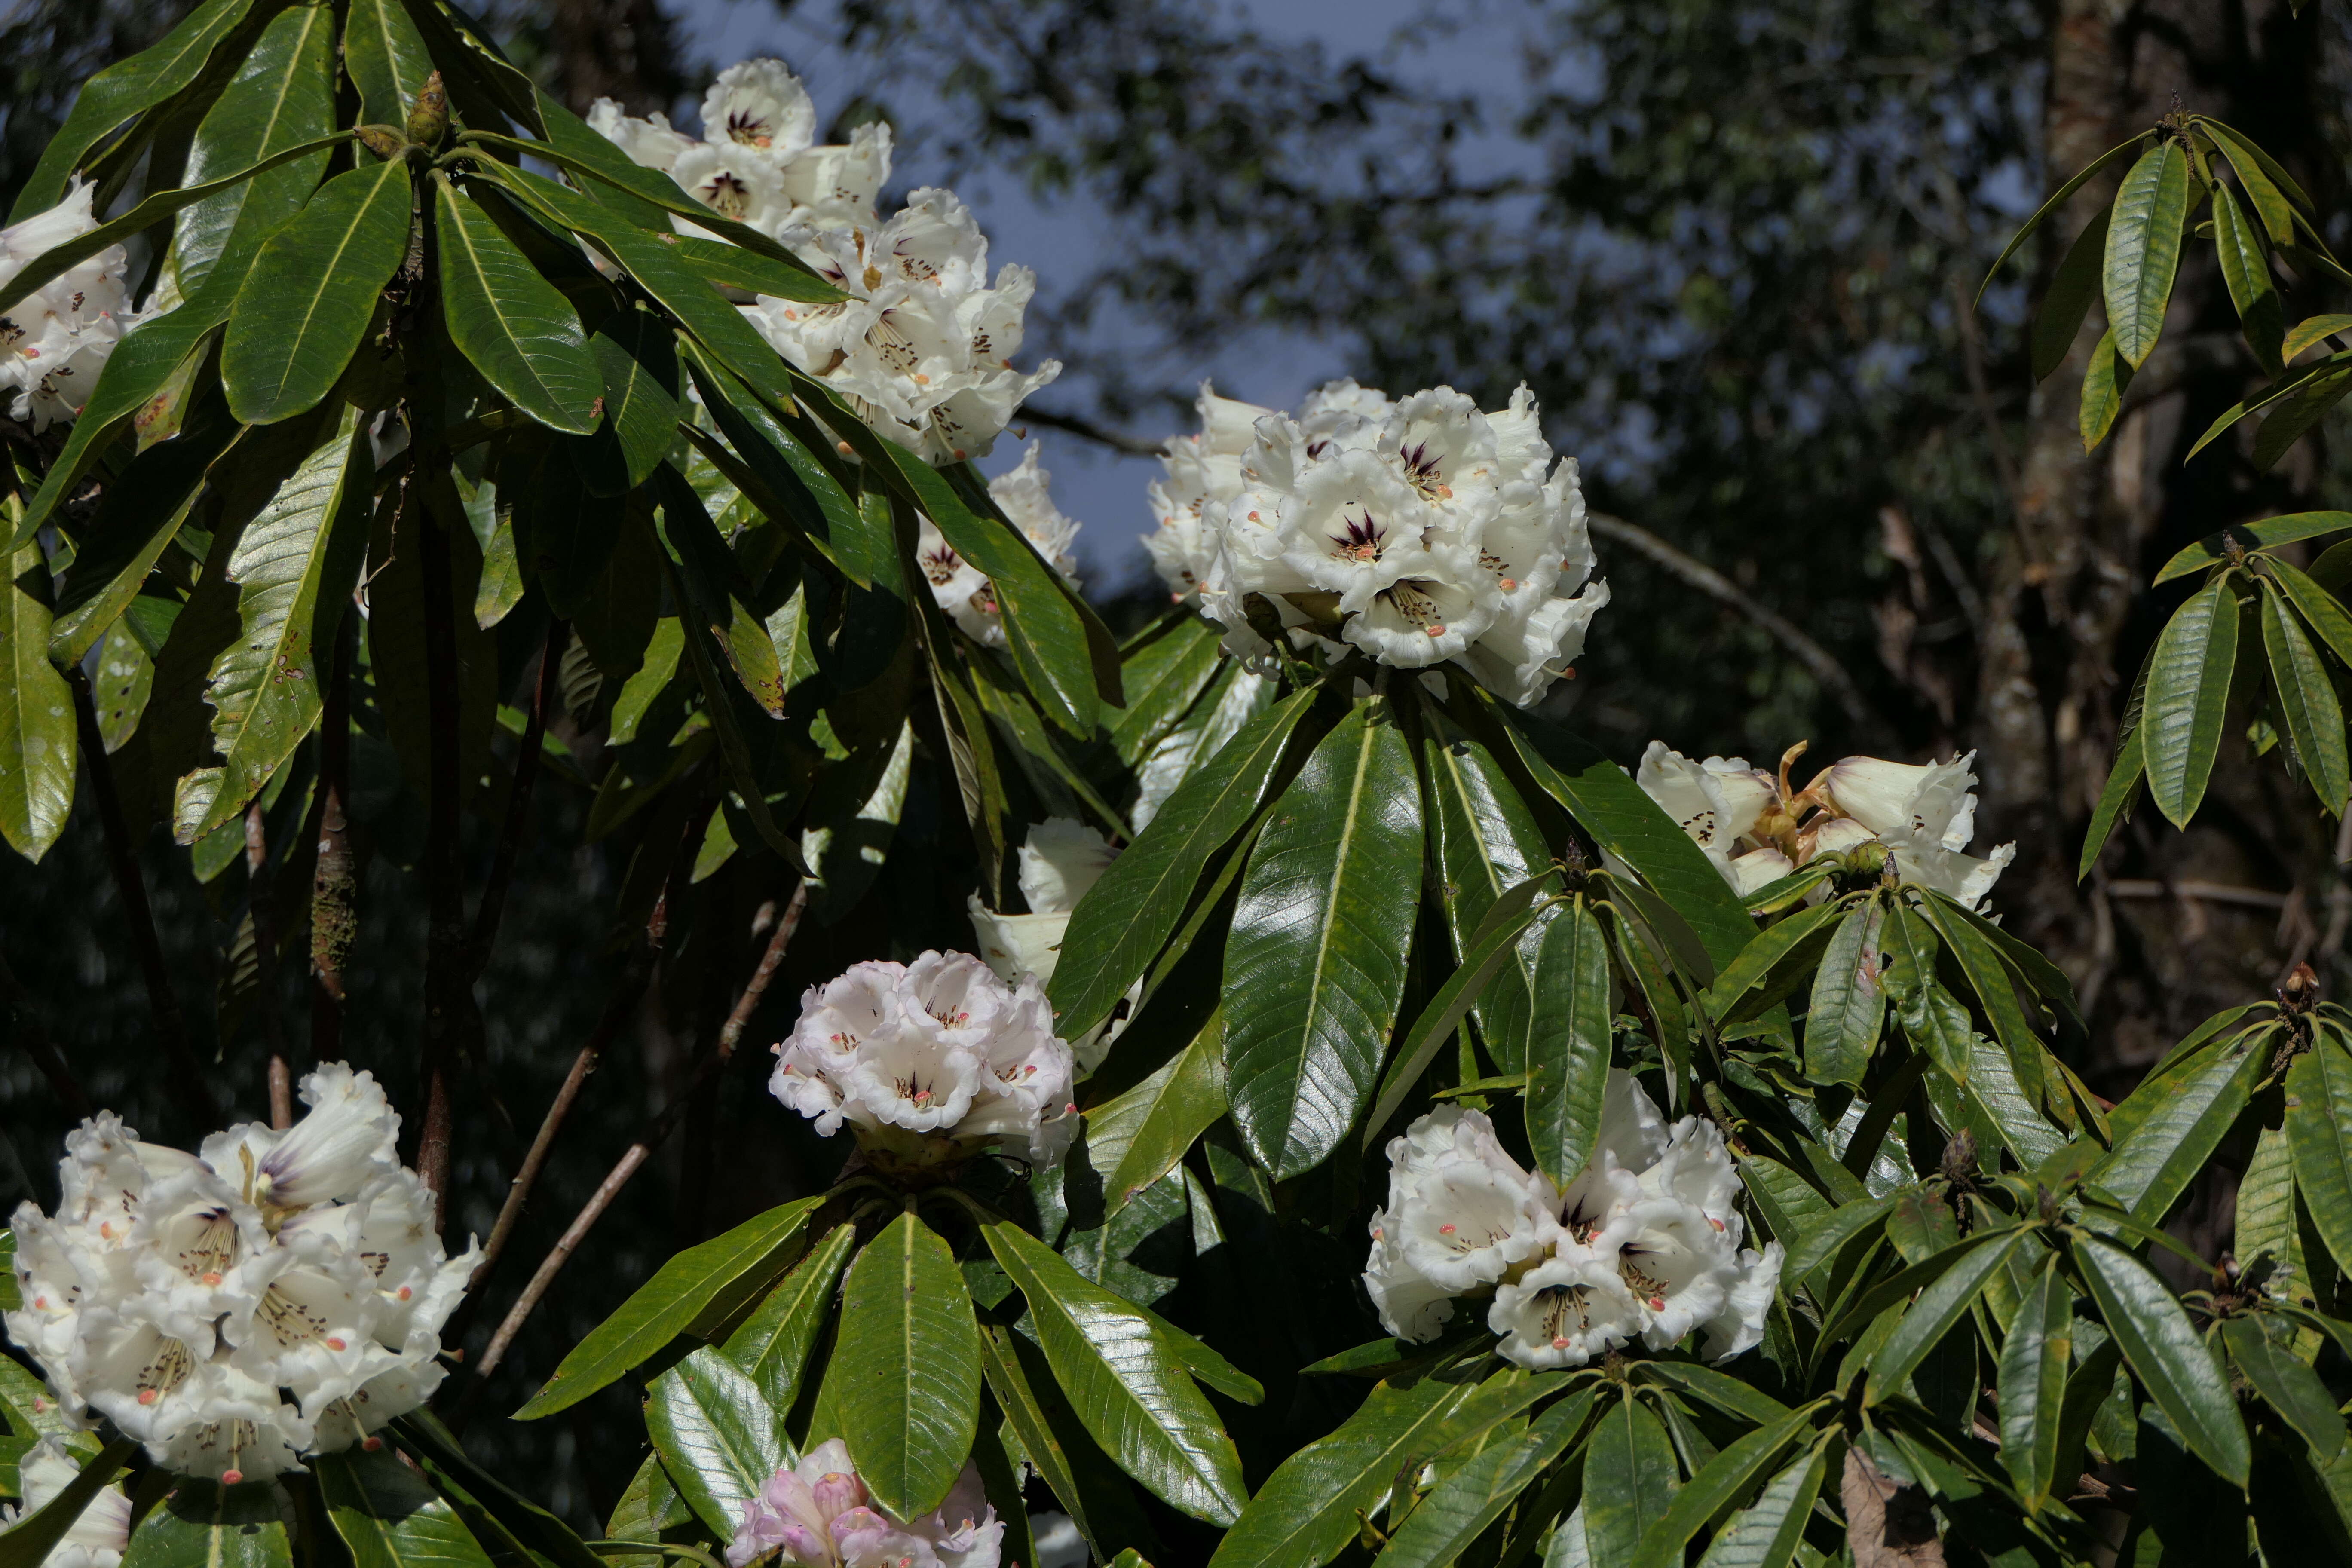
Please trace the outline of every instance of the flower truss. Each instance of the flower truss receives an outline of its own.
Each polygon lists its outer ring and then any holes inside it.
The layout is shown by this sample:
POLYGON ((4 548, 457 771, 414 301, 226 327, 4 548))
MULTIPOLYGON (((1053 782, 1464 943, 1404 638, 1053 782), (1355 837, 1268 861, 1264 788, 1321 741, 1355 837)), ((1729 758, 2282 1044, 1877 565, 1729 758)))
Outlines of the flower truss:
POLYGON ((1318 649, 1335 660, 1355 647, 1393 668, 1423 669, 1450 661, 1512 703, 1535 703, 1580 652, 1591 619, 1609 600, 1605 583, 1590 580, 1594 565, 1575 459, 1553 461, 1532 396, 1522 386, 1504 410, 1486 414, 1453 388, 1432 388, 1398 400, 1343 379, 1322 387, 1293 417, 1218 397, 1203 386, 1201 435, 1171 440, 1151 500, 1161 526, 1147 546, 1174 597, 1197 596, 1202 611, 1223 628, 1229 652, 1262 663, 1277 626, 1297 650, 1318 649))
MULTIPOLYGON (((135 321, 125 285, 127 253, 122 246, 113 244, 41 286, 0 319, 0 396, 14 393, 7 412, 40 431, 55 421, 77 416, 117 342, 135 321)), ((0 233, 0 285, 14 279, 29 260, 96 227, 92 208, 95 186, 78 180, 65 201, 0 233)))
POLYGON ((370 1074, 334 1063, 305 1076, 299 1089, 310 1112, 285 1132, 250 1122, 208 1137, 199 1156, 142 1142, 111 1113, 102 1113, 68 1136, 55 1216, 26 1202, 13 1215, 21 1307, 5 1317, 9 1334, 37 1361, 68 1416, 95 1409, 170 1469, 233 1484, 300 1468, 301 1457, 343 1449, 424 1401, 441 1381, 439 1330, 461 1298, 478 1249, 447 1259, 436 1233, 433 1194, 394 1154, 400 1120, 370 1074))
POLYGON ((1671 815, 1741 894, 1750 893, 1821 856, 1879 847, 1902 880, 1938 891, 1979 910, 2014 854, 2015 845, 2001 845, 1983 858, 1964 853, 1974 834, 1973 752, 1939 763, 1906 764, 1862 756, 1848 756, 1820 773, 1803 792, 1791 792, 1787 773, 1802 745, 1784 757, 1779 776, 1749 766, 1746 759, 1714 757, 1697 762, 1653 741, 1635 775, 1642 788, 1671 815))
MULTIPOLYGON (((1099 832, 1073 818, 1055 817, 1031 827, 1018 855, 1018 885, 1028 913, 990 911, 974 893, 968 896, 968 908, 981 955, 1008 984, 1028 977, 1040 988, 1051 984, 1072 912, 1118 853, 1099 832)), ((1079 1067, 1087 1072, 1098 1066, 1123 1019, 1099 1026, 1086 1037, 1070 1042, 1079 1067)), ((1130 1001, 1139 999, 1139 984, 1130 1001)))
POLYGON ((702 203, 791 247, 850 299, 820 305, 761 296, 744 310, 749 320, 787 360, 839 392, 877 431, 938 465, 986 456, 1023 400, 1060 374, 1057 361, 1024 374, 1012 368, 1035 280, 1031 269, 1008 264, 989 282, 986 240, 966 206, 944 188, 919 189, 887 221, 874 205, 889 172, 891 142, 887 124, 861 125, 845 146, 813 146, 815 112, 803 85, 779 60, 753 58, 722 71, 702 105, 703 141, 689 139, 658 116, 639 121, 600 100, 589 122, 641 163, 663 170, 702 203))
POLYGON ((1365 1282, 1385 1328, 1402 1339, 1434 1339, 1462 1297, 1490 1297, 1486 1320, 1506 1359, 1530 1368, 1573 1367, 1637 1340, 1651 1350, 1668 1350, 1696 1330, 1706 1333, 1702 1354, 1719 1363, 1759 1343, 1784 1256, 1777 1241, 1759 1252, 1740 1247, 1745 1225, 1734 1204, 1740 1185, 1718 1129, 1694 1115, 1669 1125, 1628 1073, 1612 1069, 1599 1140, 1585 1171, 1563 1193, 1510 1159, 1483 1113, 1449 1105, 1423 1117, 1389 1146, 1391 1172, 1389 1205, 1373 1216, 1365 1282))
MULTIPOLYGON (((128 1547, 132 1521, 132 1503, 120 1484, 109 1484, 95 1494, 43 1561, 42 1568, 118 1568, 128 1547)), ((52 1437, 42 1437, 20 1459, 22 1509, 0 1509, 0 1528, 10 1528, 61 1494, 79 1477, 84 1463, 52 1437)))
POLYGON ((775 1048, 779 1060, 769 1085, 778 1100, 816 1121, 819 1131, 829 1136, 849 1123, 870 1161, 907 1173, 950 1165, 990 1145, 1044 1166, 1059 1163, 1080 1125, 1071 1093, 1076 1066, 1071 1047, 1054 1035, 1051 1012, 1041 986, 1031 978, 1008 986, 979 958, 964 953, 925 952, 909 963, 864 962, 803 994, 801 1016, 792 1035, 775 1048))
MULTIPOLYGON (((1040 443, 1032 441, 1019 465, 989 481, 988 489, 1005 517, 1030 540, 1043 558, 1075 589, 1080 586, 1073 547, 1083 524, 1061 512, 1049 495, 1051 473, 1039 466, 1040 443)), ((959 554, 928 517, 919 517, 918 559, 938 606, 964 632, 986 647, 1006 647, 1001 611, 990 579, 959 554)))
POLYGON ((902 1523, 880 1507, 856 1472, 845 1443, 835 1437, 807 1451, 795 1467, 780 1468, 745 1508, 744 1517, 725 1554, 729 1568, 740 1568, 768 1559, 787 1568, 999 1568, 1003 1528, 985 1499, 978 1470, 968 1462, 941 1508, 927 1517, 902 1523))

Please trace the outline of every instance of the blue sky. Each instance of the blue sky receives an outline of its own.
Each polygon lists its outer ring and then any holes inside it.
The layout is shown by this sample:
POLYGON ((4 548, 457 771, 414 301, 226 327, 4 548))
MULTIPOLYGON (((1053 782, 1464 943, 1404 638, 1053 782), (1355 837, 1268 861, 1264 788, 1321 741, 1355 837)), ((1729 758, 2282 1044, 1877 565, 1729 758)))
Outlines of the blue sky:
MULTIPOLYGON (((1216 10, 1245 20, 1272 40, 1318 41, 1334 57, 1369 53, 1405 79, 1454 88, 1517 89, 1509 0, 1227 0, 1216 10), (1417 37, 1408 48, 1392 45, 1397 29, 1433 9, 1464 26, 1417 37)), ((1057 504, 1087 526, 1079 543, 1082 570, 1092 588, 1149 571, 1138 541, 1152 528, 1144 489, 1159 469, 1152 459, 1124 458, 1059 432, 1039 432, 1057 504)), ((1041 300, 1093 272, 1114 240, 1105 223, 1082 206, 1042 207, 1015 179, 980 179, 957 183, 990 236, 992 266, 1017 260, 1037 270, 1041 300)), ((767 0, 689 0, 685 8, 689 54, 714 67, 763 53, 781 56, 805 78, 822 117, 839 106, 849 66, 804 19, 782 17, 767 0)), ((1291 405, 1314 385, 1348 371, 1344 344, 1262 331, 1202 348, 1197 363, 1170 367, 1180 383, 1213 376, 1222 393, 1278 406, 1291 405)), ((919 138, 894 168, 892 185, 901 191, 928 183, 919 138)), ((1084 407, 1084 388, 1065 384, 1049 388, 1038 400, 1049 406, 1084 407)), ((1019 461, 1022 447, 1008 437, 982 466, 992 474, 1019 461)), ((1054 356, 1054 343, 1034 332, 1024 348, 1024 363, 1054 356)), ((802 6, 804 16, 823 16, 821 1, 802 6)), ((1138 429, 1147 438, 1172 432, 1138 429)))

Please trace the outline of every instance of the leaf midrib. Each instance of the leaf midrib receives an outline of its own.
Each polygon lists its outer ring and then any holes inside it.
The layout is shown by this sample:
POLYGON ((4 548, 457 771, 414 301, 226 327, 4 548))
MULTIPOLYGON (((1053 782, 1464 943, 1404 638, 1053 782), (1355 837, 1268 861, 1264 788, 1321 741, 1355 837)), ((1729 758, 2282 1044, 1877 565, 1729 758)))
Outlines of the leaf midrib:
POLYGON ((278 380, 273 385, 269 406, 274 412, 277 400, 295 375, 299 349, 309 335, 311 322, 316 320, 320 306, 331 291, 325 284, 334 278, 341 261, 352 247, 360 230, 367 225, 382 195, 400 170, 397 164, 386 164, 374 185, 363 193, 341 237, 336 241, 327 265, 318 270, 322 285, 306 302, 300 321, 284 357, 278 380))

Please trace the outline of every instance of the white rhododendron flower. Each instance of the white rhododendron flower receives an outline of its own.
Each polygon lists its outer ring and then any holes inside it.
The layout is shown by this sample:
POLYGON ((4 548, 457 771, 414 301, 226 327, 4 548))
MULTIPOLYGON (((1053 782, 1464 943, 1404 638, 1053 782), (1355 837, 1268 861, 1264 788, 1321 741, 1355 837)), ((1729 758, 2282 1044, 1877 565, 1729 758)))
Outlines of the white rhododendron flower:
MULTIPOLYGON (((128 1545, 132 1512, 131 1500, 120 1483, 105 1486, 97 1492, 42 1562, 42 1568, 118 1568, 128 1545)), ((53 1438, 44 1436, 21 1457, 19 1467, 22 1509, 0 1508, 0 1530, 12 1527, 23 1518, 37 1511, 70 1486, 83 1468, 83 1462, 53 1438)))
POLYGON ((300 1080, 307 1114, 284 1131, 248 1122, 206 1138, 200 1156, 142 1142, 111 1113, 100 1113, 68 1137, 54 1216, 26 1202, 13 1216, 21 1306, 5 1317, 9 1335, 37 1361, 69 1418, 95 1409, 170 1469, 234 1484, 300 1468, 303 1458, 378 1441, 369 1434, 425 1400, 441 1382, 440 1333, 478 1258, 478 1247, 450 1259, 436 1234, 433 1196, 394 1154, 400 1120, 370 1074, 327 1063, 300 1080))
POLYGON ((2005 844, 1983 858, 1965 853, 1975 829, 1973 752, 1941 763, 1906 764, 1862 756, 1846 757, 1820 773, 1801 793, 1790 790, 1786 769, 1803 748, 1793 748, 1777 777, 1739 758, 1695 760, 1653 741, 1635 774, 1642 788, 1670 815, 1741 894, 1748 894, 1824 854, 1844 855, 1872 844, 1882 847, 1901 881, 1933 889, 1979 910, 2016 849, 2005 844))
POLYGON ((1224 628, 1227 651, 1258 663, 1273 653, 1265 634, 1277 626, 1297 650, 1336 660, 1358 649, 1388 667, 1418 670, 1451 662, 1512 703, 1531 705, 1568 670, 1609 591, 1597 580, 1575 459, 1552 460, 1531 395, 1522 386, 1505 409, 1490 414, 1451 387, 1428 388, 1400 400, 1346 380, 1324 386, 1291 417, 1202 394, 1202 433, 1171 442, 1152 501, 1161 527, 1150 547, 1172 595, 1198 595, 1202 611, 1224 628))
MULTIPOLYGON (((1084 525, 1062 513, 1050 497, 1050 473, 1039 465, 1041 443, 1031 442, 1020 464, 989 481, 989 492, 1007 520, 1022 531, 1051 566, 1074 589, 1080 587, 1074 542, 1084 525)), ((988 647, 1006 647, 1001 611, 991 579, 960 555, 929 517, 919 515, 917 556, 939 607, 966 634, 988 647)))
POLYGON ((1055 817, 1031 827, 1018 855, 1018 885, 1029 912, 1022 915, 988 910, 975 893, 969 896, 968 907, 982 957, 1001 978, 1012 984, 1029 975, 1042 987, 1052 979, 1071 912, 1118 853, 1099 832, 1073 818, 1055 817))
MULTIPOLYGON (((38 288, 0 317, 0 396, 8 396, 7 413, 42 431, 56 420, 75 418, 87 402, 113 348, 135 321, 125 283, 127 251, 120 244, 107 247, 38 288)), ((95 228, 93 184, 78 180, 62 203, 0 232, 0 285, 13 279, 36 258, 95 228)))
POLYGON ((816 123, 814 103, 802 82, 780 61, 771 58, 744 60, 719 72, 700 106, 705 135, 709 142, 742 148, 781 165, 808 150, 814 142, 816 123))
POLYGON ((1702 1354, 1717 1362, 1756 1345, 1777 1289, 1782 1248, 1744 1249, 1737 1173, 1718 1129, 1692 1116, 1669 1124, 1630 1074, 1612 1068, 1592 1159, 1565 1194, 1508 1156, 1484 1113, 1447 1105, 1420 1119, 1391 1145, 1390 1204, 1374 1216, 1365 1282, 1386 1329, 1402 1339, 1435 1339, 1460 1298, 1490 1298, 1486 1319, 1505 1358, 1531 1368, 1574 1367, 1637 1341, 1664 1351, 1703 1331, 1702 1354))
POLYGON ((774 1048, 779 1059, 769 1085, 778 1100, 816 1121, 820 1132, 831 1136, 846 1123, 876 1163, 924 1166, 950 1163, 990 1145, 1039 1165, 1058 1163, 1076 1132, 1079 1119, 1070 1096, 1076 1068, 1070 1046, 1054 1036, 1051 1011, 1035 979, 1008 984, 977 956, 926 951, 910 964, 877 961, 858 963, 830 983, 808 988, 793 1034, 774 1048))
POLYGON ((744 1506, 743 1516, 725 1554, 729 1568, 745 1568, 766 1560, 791 1568, 999 1568, 1003 1528, 986 1499, 977 1468, 968 1463, 940 1509, 926 1517, 901 1522, 880 1506, 854 1469, 846 1444, 835 1437, 810 1449, 796 1465, 780 1468, 744 1506))

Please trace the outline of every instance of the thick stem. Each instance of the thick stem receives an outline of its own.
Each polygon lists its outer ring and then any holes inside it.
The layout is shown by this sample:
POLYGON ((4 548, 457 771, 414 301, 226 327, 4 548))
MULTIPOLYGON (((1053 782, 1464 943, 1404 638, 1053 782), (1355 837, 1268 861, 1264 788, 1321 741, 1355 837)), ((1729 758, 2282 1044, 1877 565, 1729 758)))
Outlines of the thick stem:
POLYGON ((76 702, 82 758, 89 769, 113 876, 145 986, 154 1031, 165 1052, 177 1091, 194 1118, 206 1127, 218 1125, 221 1119, 210 1088, 188 1038, 184 1019, 172 987, 141 871, 129 836, 88 678, 78 665, 66 671, 76 702))
POLYGON ((415 1168, 436 1199, 436 1211, 446 1209, 451 1120, 449 1080, 463 996, 471 989, 467 963, 460 832, 459 699, 449 551, 443 525, 419 494, 414 534, 422 570, 428 706, 428 816, 424 863, 429 910, 425 965, 425 1033, 421 1072, 425 1099, 415 1168))
POLYGON ((257 963, 257 1009, 268 1053, 268 1087, 272 1127, 282 1131, 293 1125, 292 1080, 281 1019, 278 1011, 277 926, 269 880, 268 853, 263 808, 257 798, 245 815, 246 856, 248 873, 248 912, 253 925, 257 963))
POLYGON ((529 827, 530 800, 541 759, 548 716, 553 702, 569 631, 568 623, 559 618, 551 622, 543 647, 531 706, 517 756, 505 817, 491 868, 478 907, 468 942, 468 979, 478 979, 489 961, 521 842, 529 827))
POLYGON ((350 776, 350 666, 357 616, 347 614, 337 634, 321 718, 317 841, 311 906, 311 1041, 314 1058, 331 1061, 339 1057, 345 995, 344 968, 356 938, 357 873, 350 841, 346 807, 350 776))

